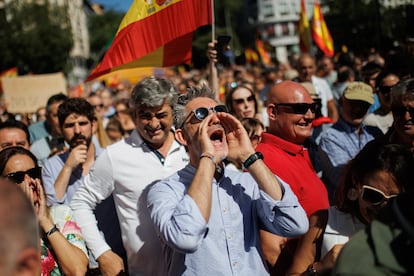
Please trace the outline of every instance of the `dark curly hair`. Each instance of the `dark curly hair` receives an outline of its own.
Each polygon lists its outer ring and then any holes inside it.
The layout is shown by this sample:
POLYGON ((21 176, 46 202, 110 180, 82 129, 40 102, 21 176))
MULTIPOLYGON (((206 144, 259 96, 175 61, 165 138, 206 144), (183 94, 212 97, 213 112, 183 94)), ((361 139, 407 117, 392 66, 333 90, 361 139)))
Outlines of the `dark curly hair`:
POLYGON ((78 115, 85 116, 86 116, 91 123, 95 120, 95 114, 93 106, 85 99, 81 98, 68 98, 68 99, 64 101, 60 106, 59 104, 58 113, 59 124, 61 128, 62 127, 64 123, 64 122, 68 116, 74 113, 78 115))

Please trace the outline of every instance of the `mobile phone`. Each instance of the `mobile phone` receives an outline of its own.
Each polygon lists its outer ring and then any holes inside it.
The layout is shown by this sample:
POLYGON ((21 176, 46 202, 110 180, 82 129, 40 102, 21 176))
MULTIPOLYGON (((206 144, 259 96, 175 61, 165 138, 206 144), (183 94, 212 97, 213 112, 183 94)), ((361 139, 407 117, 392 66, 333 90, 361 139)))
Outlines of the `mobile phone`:
POLYGON ((215 48, 216 48, 218 61, 219 63, 226 64, 228 63, 228 58, 224 55, 225 51, 227 51, 228 46, 231 40, 231 36, 229 35, 219 35, 217 38, 217 42, 215 48))

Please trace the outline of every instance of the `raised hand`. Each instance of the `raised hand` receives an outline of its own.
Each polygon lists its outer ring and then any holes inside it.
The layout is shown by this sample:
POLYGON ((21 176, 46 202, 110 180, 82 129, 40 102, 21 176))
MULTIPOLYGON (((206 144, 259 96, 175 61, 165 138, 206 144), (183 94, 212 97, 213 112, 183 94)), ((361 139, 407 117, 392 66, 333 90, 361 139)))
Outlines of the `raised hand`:
POLYGON ((75 168, 80 164, 84 163, 86 161, 87 157, 87 151, 88 149, 86 145, 84 144, 82 144, 77 146, 71 150, 65 165, 69 167, 73 170, 75 168))
POLYGON ((218 115, 221 124, 225 130, 228 147, 228 155, 227 157, 230 161, 242 163, 252 154, 255 152, 250 140, 247 132, 239 120, 230 114, 228 113, 219 113, 218 115))

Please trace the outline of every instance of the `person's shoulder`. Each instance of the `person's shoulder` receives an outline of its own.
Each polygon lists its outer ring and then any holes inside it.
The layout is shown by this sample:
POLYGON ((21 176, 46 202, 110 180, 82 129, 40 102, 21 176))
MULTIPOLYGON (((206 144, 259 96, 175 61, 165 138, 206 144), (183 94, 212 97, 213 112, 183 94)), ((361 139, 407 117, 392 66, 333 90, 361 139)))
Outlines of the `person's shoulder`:
POLYGON ((41 138, 33 142, 31 146, 31 150, 33 148, 37 148, 47 146, 48 150, 49 149, 48 140, 47 142, 47 137, 42 137, 44 138, 41 138))
POLYGON ((190 168, 187 166, 183 168, 162 179, 156 180, 148 186, 149 193, 157 193, 163 191, 177 191, 178 188, 184 191, 186 186, 190 183, 195 173, 195 169, 190 168))
POLYGON ((364 229, 355 234, 347 243, 342 250, 336 262, 333 275, 374 275, 370 269, 372 266, 373 254, 368 243, 367 229, 364 229))
POLYGON ((325 141, 333 139, 342 138, 344 130, 342 126, 339 122, 339 121, 337 122, 326 129, 325 131, 321 136, 321 141, 325 141))
POLYGON ((48 158, 44 161, 44 167, 47 168, 53 168, 57 169, 58 167, 63 166, 69 154, 69 151, 65 151, 65 152, 58 154, 52 156, 48 158))
POLYGON ((39 121, 41 122, 37 122, 33 124, 32 124, 28 127, 29 131, 35 131, 40 129, 44 129, 45 127, 45 121, 39 121))

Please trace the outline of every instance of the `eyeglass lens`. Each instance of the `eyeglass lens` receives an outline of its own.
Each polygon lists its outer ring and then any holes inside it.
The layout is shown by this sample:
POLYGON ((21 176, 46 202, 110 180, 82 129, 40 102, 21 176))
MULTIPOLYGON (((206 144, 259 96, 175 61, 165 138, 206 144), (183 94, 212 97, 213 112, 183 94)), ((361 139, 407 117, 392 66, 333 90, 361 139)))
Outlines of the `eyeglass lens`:
POLYGON ((237 104, 242 104, 246 102, 244 101, 250 102, 254 101, 254 96, 252 95, 246 98, 241 98, 233 99, 233 102, 237 104))
POLYGON ((392 111, 395 116, 403 116, 408 112, 413 119, 414 117, 414 109, 413 107, 409 107, 401 106, 400 107, 396 107, 392 108, 392 111))
POLYGON ((363 186, 362 191, 362 199, 365 201, 370 203, 374 205, 378 205, 382 203, 383 201, 396 196, 397 195, 391 195, 387 196, 382 192, 372 187, 367 186, 363 186))
POLYGON ((316 109, 316 103, 280 103, 275 105, 278 107, 280 107, 280 106, 289 108, 294 114, 306 114, 308 110, 311 110, 312 113, 315 113, 316 109))
POLYGON ((18 184, 24 181, 25 174, 32 178, 34 179, 36 178, 40 179, 41 177, 41 168, 39 167, 35 167, 26 171, 20 171, 8 174, 6 177, 17 184, 18 184))

